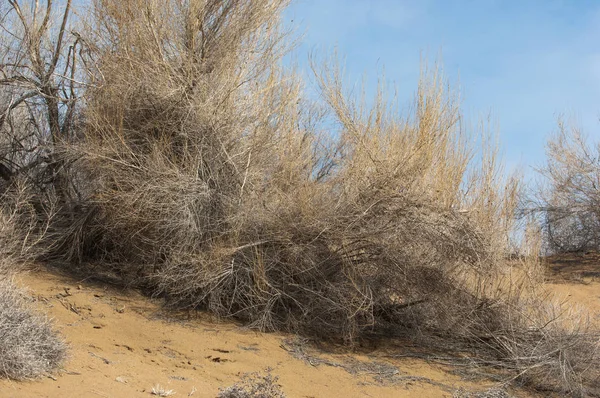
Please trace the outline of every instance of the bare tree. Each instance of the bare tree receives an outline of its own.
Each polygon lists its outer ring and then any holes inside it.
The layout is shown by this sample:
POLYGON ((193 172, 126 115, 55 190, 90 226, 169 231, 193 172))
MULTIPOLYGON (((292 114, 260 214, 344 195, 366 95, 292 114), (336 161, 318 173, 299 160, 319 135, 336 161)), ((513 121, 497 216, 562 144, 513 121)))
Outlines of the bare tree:
POLYGON ((82 45, 81 38, 74 32, 70 32, 72 13, 72 0, 57 1, 49 0, 42 2, 35 0, 25 1, 9 0, 0 10, 2 16, 0 20, 0 162, 0 177, 8 181, 19 175, 29 174, 40 189, 52 187, 61 202, 66 203, 70 191, 65 161, 58 154, 59 146, 71 138, 76 117, 76 108, 82 85, 78 80, 78 71, 82 45))
POLYGON ((536 191, 536 201, 531 208, 541 216, 544 231, 546 248, 549 253, 576 252, 600 249, 600 143, 590 143, 578 128, 566 124, 563 120, 559 120, 557 133, 549 139, 546 149, 548 163, 538 171, 545 178, 536 191))

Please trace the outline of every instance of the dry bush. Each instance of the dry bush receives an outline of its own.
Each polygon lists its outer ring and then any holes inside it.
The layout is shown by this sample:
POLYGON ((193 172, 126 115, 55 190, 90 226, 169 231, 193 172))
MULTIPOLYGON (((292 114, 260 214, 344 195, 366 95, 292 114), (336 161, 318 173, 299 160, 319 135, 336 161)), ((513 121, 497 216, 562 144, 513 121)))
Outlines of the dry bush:
MULTIPOLYGON (((598 396, 600 392, 599 350, 600 334, 590 322, 586 312, 572 307, 573 304, 556 302, 546 297, 536 296, 523 296, 506 307, 506 302, 495 308, 494 315, 500 318, 497 327, 473 336, 473 341, 480 341, 471 347, 471 357, 467 361, 471 366, 495 369, 490 375, 506 383, 512 381, 531 386, 541 391, 559 393, 566 396, 580 397, 585 396, 598 396)), ((485 320, 480 325, 489 325, 489 321, 485 320)))
POLYGON ((54 331, 51 324, 45 316, 39 315, 32 309, 23 296, 22 292, 5 276, 0 276, 0 376, 18 380, 29 379, 43 375, 55 370, 61 365, 65 358, 66 352, 66 347, 63 341, 54 331))
POLYGON ((50 322, 44 316, 36 314, 27 302, 23 294, 12 282, 11 275, 21 268, 23 264, 36 258, 43 250, 41 243, 45 233, 38 220, 38 215, 33 206, 31 193, 26 184, 14 182, 0 197, 0 376, 15 379, 27 379, 36 377, 54 370, 61 364, 65 356, 66 348, 63 342, 52 329, 50 322))
POLYGON ((285 4, 279 1, 241 2, 226 8, 218 3, 131 2, 96 2, 96 43, 102 80, 89 94, 85 140, 68 148, 86 174, 82 216, 68 226, 58 250, 73 259, 94 258, 114 265, 125 278, 140 278, 174 304, 207 309, 224 316, 235 316, 265 330, 292 330, 325 336, 342 336, 350 340, 373 327, 382 316, 403 319, 407 323, 446 329, 465 323, 448 316, 438 303, 459 297, 476 302, 479 292, 464 290, 467 280, 492 277, 500 260, 516 184, 509 185, 507 195, 494 197, 498 181, 492 153, 481 171, 470 168, 468 195, 461 193, 472 152, 470 137, 460 128, 458 106, 440 75, 424 73, 413 112, 403 119, 391 109, 382 92, 371 112, 347 100, 334 69, 324 71, 320 81, 330 116, 340 126, 340 137, 327 142, 318 131, 323 126, 321 108, 305 104, 298 79, 278 65, 286 44, 279 33, 278 12, 285 4))
POLYGON ((24 264, 38 257, 44 251, 43 240, 45 232, 38 219, 38 214, 32 203, 32 195, 26 184, 14 181, 0 197, 0 378, 27 379, 36 377, 54 370, 61 364, 65 357, 66 347, 60 337, 56 334, 47 318, 36 313, 26 300, 24 295, 12 282, 11 275, 20 269, 24 264))
POLYGON ((558 303, 551 300, 537 300, 527 306, 529 312, 526 316, 526 323, 522 322, 521 327, 528 326, 527 332, 517 331, 510 334, 504 340, 503 346, 522 381, 542 389, 557 391, 574 396, 600 396, 600 370, 598 365, 600 361, 600 334, 596 328, 592 326, 588 315, 585 311, 573 307, 572 303, 558 303))

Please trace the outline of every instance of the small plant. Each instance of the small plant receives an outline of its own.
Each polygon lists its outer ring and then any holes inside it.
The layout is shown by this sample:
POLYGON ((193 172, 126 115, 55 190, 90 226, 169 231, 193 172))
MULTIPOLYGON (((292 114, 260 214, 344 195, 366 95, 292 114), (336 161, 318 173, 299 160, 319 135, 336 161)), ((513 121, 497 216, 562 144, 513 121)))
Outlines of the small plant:
POLYGON ((240 381, 235 384, 220 391, 218 398, 285 398, 286 396, 281 389, 281 387, 278 383, 278 377, 271 374, 269 368, 266 375, 262 375, 258 373, 252 373, 243 375, 240 381))
POLYGON ((167 390, 159 384, 155 385, 157 386, 152 387, 151 394, 154 395, 161 397, 167 397, 175 395, 177 393, 173 390, 167 390))

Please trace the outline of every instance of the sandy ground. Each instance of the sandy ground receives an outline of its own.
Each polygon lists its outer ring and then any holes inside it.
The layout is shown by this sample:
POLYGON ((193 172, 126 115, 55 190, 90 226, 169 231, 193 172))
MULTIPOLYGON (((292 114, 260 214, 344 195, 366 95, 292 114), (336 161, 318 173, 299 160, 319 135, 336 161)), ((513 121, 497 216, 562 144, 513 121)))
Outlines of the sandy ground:
MULTIPOLYGON (((271 368, 288 397, 318 398, 325 397, 415 397, 424 398, 450 397, 458 387, 471 391, 484 390, 493 384, 480 381, 467 381, 452 372, 451 368, 423 360, 390 358, 390 350, 374 349, 369 352, 353 353, 338 350, 336 354, 319 351, 291 335, 257 333, 231 323, 223 323, 208 319, 166 319, 159 304, 135 292, 120 290, 43 271, 37 271, 20 275, 20 284, 27 287, 36 304, 51 317, 70 346, 69 358, 62 370, 55 375, 31 382, 0 381, 0 397, 119 397, 152 397, 152 387, 158 385, 175 392, 175 397, 216 397, 220 389, 234 384, 242 374, 271 368)), ((590 305, 600 311, 600 284, 588 276, 569 278, 558 278, 558 270, 549 287, 552 291, 573 301, 590 305)), ((513 391, 518 397, 533 397, 529 393, 513 391)))
POLYGON ((548 282, 546 286, 554 300, 571 305, 589 314, 591 322, 600 328, 600 253, 592 252, 584 255, 567 254, 550 258, 547 265, 548 271, 548 282))

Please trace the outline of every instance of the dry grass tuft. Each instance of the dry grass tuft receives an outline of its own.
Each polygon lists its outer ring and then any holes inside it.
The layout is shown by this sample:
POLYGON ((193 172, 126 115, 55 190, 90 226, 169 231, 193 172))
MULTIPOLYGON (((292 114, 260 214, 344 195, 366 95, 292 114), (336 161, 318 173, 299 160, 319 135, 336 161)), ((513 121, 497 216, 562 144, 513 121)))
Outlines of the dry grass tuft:
POLYGON ((286 396, 281 389, 281 387, 278 383, 278 377, 271 374, 269 369, 265 376, 257 373, 246 374, 242 376, 240 381, 235 384, 220 391, 217 398, 285 398, 286 396))
POLYGON ((152 387, 151 392, 152 395, 155 395, 161 397, 168 397, 172 396, 176 394, 174 390, 168 390, 158 384, 156 386, 152 387))
POLYGON ((65 343, 56 334, 47 318, 36 313, 27 302, 22 293, 7 277, 0 277, 0 376, 18 380, 34 378, 56 370, 61 365, 65 358, 66 348, 65 343))

